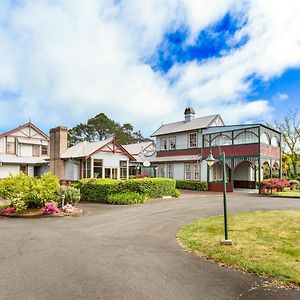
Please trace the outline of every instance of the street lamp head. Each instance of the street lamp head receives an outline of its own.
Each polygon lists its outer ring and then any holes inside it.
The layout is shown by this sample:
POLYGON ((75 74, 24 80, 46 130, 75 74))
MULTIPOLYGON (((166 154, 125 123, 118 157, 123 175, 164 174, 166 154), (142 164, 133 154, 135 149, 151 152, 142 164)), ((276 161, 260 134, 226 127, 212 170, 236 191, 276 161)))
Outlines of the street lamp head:
POLYGON ((211 152, 210 153, 206 160, 209 167, 209 168, 212 167, 212 166, 215 162, 215 160, 211 152))

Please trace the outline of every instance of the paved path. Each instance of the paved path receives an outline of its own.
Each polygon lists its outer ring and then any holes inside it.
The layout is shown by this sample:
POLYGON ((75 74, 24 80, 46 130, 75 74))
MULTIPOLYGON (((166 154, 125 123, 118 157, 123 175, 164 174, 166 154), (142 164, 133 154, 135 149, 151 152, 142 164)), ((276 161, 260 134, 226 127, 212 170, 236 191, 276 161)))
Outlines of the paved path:
MULTIPOLYGON (((183 250, 176 241, 176 234, 183 225, 198 218, 222 213, 222 196, 218 194, 188 193, 181 199, 156 200, 140 206, 116 206, 97 204, 81 204, 81 206, 92 211, 92 215, 79 217, 38 219, 0 219, 0 300, 18 299, 22 300, 61 299, 128 299, 132 300, 153 299, 181 299, 300 299, 300 292, 296 290, 275 289, 262 287, 263 280, 256 276, 225 268, 183 250)), ((274 199, 238 194, 229 194, 228 207, 230 212, 259 209, 300 209, 300 199, 274 199)))

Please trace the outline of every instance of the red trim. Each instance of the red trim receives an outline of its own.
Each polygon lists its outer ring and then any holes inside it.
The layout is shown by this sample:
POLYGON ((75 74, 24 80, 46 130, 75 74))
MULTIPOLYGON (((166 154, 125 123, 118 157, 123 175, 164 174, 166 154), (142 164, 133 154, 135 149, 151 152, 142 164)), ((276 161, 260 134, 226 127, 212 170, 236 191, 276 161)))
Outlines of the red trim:
MULTIPOLYGON (((209 183, 208 185, 208 189, 209 191, 218 192, 223 192, 223 183, 209 183)), ((233 192, 232 183, 226 183, 226 191, 229 192, 233 192)))
POLYGON ((210 148, 209 147, 203 148, 203 156, 204 158, 208 157, 209 153, 211 152, 214 157, 218 157, 220 154, 220 150, 224 151, 226 156, 228 157, 243 156, 254 156, 259 154, 259 145, 257 142, 257 144, 237 145, 220 146, 220 149, 218 147, 210 148))
POLYGON ((6 136, 11 135, 11 134, 21 130, 27 127, 32 128, 36 131, 42 135, 48 140, 49 140, 49 136, 44 133, 43 131, 38 128, 33 124, 30 122, 27 123, 22 125, 14 129, 4 133, 0 135, 0 138, 6 136))
POLYGON ((279 147, 275 147, 270 145, 262 144, 261 143, 260 150, 262 155, 266 156, 270 156, 278 158, 280 158, 280 153, 281 151, 279 147))
POLYGON ((174 150, 162 151, 158 151, 157 153, 157 157, 164 157, 173 156, 190 155, 196 155, 200 153, 200 149, 198 148, 191 148, 187 149, 180 149, 174 150))

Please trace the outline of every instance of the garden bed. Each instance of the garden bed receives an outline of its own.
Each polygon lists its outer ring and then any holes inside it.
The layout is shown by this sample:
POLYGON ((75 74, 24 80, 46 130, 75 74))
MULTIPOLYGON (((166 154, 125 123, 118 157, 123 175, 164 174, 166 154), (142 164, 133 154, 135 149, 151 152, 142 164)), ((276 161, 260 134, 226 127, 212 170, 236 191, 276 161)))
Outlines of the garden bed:
POLYGON ((0 217, 7 218, 41 218, 58 217, 75 216, 79 216, 84 214, 84 211, 78 208, 73 208, 73 212, 70 213, 66 213, 62 212, 51 214, 44 214, 42 209, 28 209, 24 211, 20 212, 17 212, 9 214, 0 214, 0 217))

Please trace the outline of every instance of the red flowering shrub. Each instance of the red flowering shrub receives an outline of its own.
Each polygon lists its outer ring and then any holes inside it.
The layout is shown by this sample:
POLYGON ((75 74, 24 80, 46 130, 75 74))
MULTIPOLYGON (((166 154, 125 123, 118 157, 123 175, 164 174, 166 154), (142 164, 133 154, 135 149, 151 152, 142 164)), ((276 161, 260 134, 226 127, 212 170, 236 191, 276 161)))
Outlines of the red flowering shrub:
POLYGON ((46 203, 44 208, 43 209, 43 214, 46 214, 47 215, 59 213, 61 211, 58 208, 58 204, 55 202, 48 202, 50 203, 46 203))
POLYGON ((290 185, 288 181, 285 179, 271 178, 263 181, 262 185, 264 190, 271 193, 274 191, 282 191, 285 187, 289 187, 290 185))
POLYGON ((8 215, 16 212, 16 209, 13 207, 8 207, 2 210, 0 210, 0 215, 8 215))
POLYGON ((137 177, 135 178, 139 179, 149 177, 148 174, 139 174, 135 176, 137 177))

